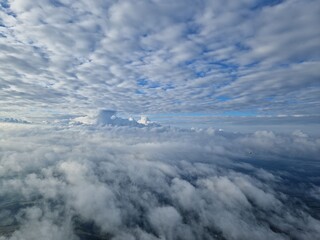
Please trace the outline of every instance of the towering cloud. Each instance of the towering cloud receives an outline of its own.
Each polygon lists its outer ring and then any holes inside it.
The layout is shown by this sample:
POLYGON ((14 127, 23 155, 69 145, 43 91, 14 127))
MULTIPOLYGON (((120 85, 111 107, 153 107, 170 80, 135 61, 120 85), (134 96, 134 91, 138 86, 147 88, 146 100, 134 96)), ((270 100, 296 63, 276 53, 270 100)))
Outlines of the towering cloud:
POLYGON ((100 110, 97 116, 96 123, 97 125, 102 126, 110 125, 113 126, 126 126, 137 127, 154 126, 160 126, 157 124, 152 122, 145 116, 141 116, 141 120, 135 121, 132 117, 128 119, 121 118, 116 116, 116 111, 112 110, 100 110))
POLYGON ((110 110, 101 110, 98 115, 97 118, 97 122, 95 122, 99 125, 113 124, 116 123, 116 111, 110 110))

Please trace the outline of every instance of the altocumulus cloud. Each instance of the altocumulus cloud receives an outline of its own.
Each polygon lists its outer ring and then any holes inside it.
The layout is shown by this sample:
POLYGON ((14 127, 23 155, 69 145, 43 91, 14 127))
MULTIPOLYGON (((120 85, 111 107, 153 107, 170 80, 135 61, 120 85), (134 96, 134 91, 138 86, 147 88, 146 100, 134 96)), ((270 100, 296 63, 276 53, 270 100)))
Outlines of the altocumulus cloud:
POLYGON ((14 112, 17 118, 26 116, 33 117, 39 113, 48 115, 48 108, 57 112, 77 114, 100 108, 117 109, 131 113, 188 112, 198 111, 217 112, 232 110, 246 111, 251 110, 265 114, 308 115, 319 112, 319 45, 320 31, 318 27, 320 6, 317 0, 268 1, 256 0, 227 1, 223 0, 211 0, 143 1, 135 2, 127 0, 113 1, 25 0, 5 0, 0 3, 0 91, 1 110, 14 112))
MULTIPOLYGON (((320 140, 297 131, 290 135, 278 135, 272 132, 260 131, 250 134, 235 134, 208 129, 204 130, 185 130, 167 127, 147 127, 143 128, 122 126, 44 126, 25 124, 2 123, 0 130, 0 157, 1 161, 0 170, 0 222, 1 240, 70 239, 233 239, 316 239, 320 233, 320 222, 317 214, 295 196, 290 195, 291 188, 286 181, 296 173, 285 168, 265 168, 258 165, 264 163, 287 163, 292 167, 298 158, 304 165, 313 160, 313 168, 319 167, 320 140)), ((301 185, 297 183, 294 189, 300 189, 304 195, 318 200, 319 185, 301 185)))

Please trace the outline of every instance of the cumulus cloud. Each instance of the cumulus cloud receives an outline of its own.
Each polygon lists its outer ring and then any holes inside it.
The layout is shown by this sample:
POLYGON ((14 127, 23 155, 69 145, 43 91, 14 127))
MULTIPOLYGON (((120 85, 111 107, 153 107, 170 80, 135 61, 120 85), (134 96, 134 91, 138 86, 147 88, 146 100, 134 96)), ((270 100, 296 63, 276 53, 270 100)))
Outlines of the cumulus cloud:
POLYGON ((149 127, 161 126, 151 121, 145 116, 141 116, 141 118, 137 121, 135 120, 131 117, 127 119, 116 116, 116 111, 114 110, 100 110, 96 118, 96 124, 100 126, 104 126, 108 125, 115 126, 123 126, 140 127, 151 126, 149 127))
POLYGON ((316 173, 319 169, 320 140, 299 132, 288 135, 280 135, 266 131, 260 131, 253 134, 236 134, 210 129, 198 131, 166 127, 148 128, 121 126, 42 126, 30 125, 10 128, 0 128, 0 156, 1 162, 0 201, 0 239, 6 240, 21 239, 86 239, 90 238, 103 239, 266 239, 316 239, 320 232, 320 222, 314 206, 307 203, 318 203, 317 181, 313 180, 312 169, 316 173), (310 196, 308 202, 303 199, 306 195, 310 196))

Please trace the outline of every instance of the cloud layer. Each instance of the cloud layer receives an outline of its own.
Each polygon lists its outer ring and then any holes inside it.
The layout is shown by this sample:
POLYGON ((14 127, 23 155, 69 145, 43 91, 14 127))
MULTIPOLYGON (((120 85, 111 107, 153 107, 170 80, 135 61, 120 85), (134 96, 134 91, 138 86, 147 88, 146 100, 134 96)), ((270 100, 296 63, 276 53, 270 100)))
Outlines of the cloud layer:
POLYGON ((320 234, 320 161, 320 141, 314 128, 319 124, 320 88, 319 82, 320 30, 320 4, 315 0, 237 0, 150 0, 146 1, 114 0, 79 1, 61 0, 5 0, 0 3, 0 240, 72 239, 154 240, 205 239, 229 240, 266 239, 290 239, 315 240, 320 234), (152 114, 162 120, 184 121, 191 124, 200 119, 202 124, 211 123, 212 117, 224 124, 243 126, 277 125, 292 131, 288 125, 309 125, 308 134, 299 130, 284 134, 276 134, 271 131, 256 131, 250 134, 230 133, 209 128, 201 129, 184 129, 160 126, 143 117, 138 121, 123 118, 126 114, 132 116, 140 114, 152 114), (96 121, 93 117, 98 109, 118 109, 120 117, 115 116, 115 110, 101 110, 96 121))
POLYGON ((233 1, 181 0, 173 2, 169 1, 96 1, 40 0, 36 2, 31 0, 7 0, 0 3, 0 88, 1 110, 29 116, 54 114, 60 112, 77 114, 100 108, 116 109, 130 113, 187 112, 201 111, 214 112, 233 110, 262 112, 268 114, 313 114, 319 111, 319 45, 320 31, 317 26, 320 20, 320 6, 316 0, 270 1, 251 0, 233 1))
POLYGON ((272 132, 260 131, 253 134, 232 134, 211 129, 196 131, 159 127, 153 128, 103 127, 86 126, 56 127, 26 125, 6 124, 0 128, 1 139, 0 156, 0 220, 0 240, 69 239, 209 239, 316 239, 320 232, 319 214, 316 209, 319 202, 318 193, 319 183, 317 173, 319 169, 320 139, 312 138, 301 132, 295 132, 290 135, 277 135, 272 132))

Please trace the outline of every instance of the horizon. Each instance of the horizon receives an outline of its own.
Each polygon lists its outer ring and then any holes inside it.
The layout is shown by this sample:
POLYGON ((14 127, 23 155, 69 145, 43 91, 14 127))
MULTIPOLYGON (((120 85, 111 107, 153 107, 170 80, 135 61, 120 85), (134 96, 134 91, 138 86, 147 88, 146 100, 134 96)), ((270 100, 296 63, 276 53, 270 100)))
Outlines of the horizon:
POLYGON ((320 237, 320 29, 320 2, 316 0, 105 0, 0 0, 0 240, 255 240, 314 240, 320 237))

